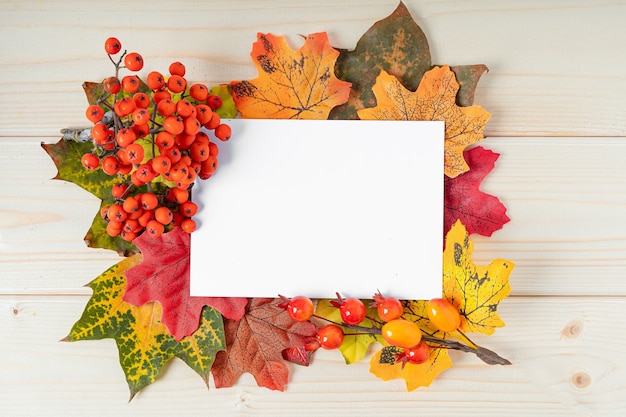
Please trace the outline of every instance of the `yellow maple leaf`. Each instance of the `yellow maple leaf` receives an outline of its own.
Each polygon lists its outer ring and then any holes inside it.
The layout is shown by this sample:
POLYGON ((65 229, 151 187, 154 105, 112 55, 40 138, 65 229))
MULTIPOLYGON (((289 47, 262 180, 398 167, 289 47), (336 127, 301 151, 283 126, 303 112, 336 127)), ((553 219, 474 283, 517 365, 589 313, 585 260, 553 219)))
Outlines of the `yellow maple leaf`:
POLYGON ((446 247, 443 254, 443 296, 458 308, 462 316, 460 330, 464 332, 476 332, 488 335, 492 334, 496 327, 503 327, 504 323, 497 313, 497 305, 510 294, 509 276, 514 266, 512 262, 502 259, 496 259, 486 266, 475 265, 472 261, 473 245, 463 224, 458 220, 448 233, 446 239, 446 247))
POLYGON ((370 361, 370 372, 384 381, 388 381, 394 379, 404 379, 406 385, 407 391, 412 391, 422 386, 429 386, 436 377, 442 372, 452 366, 452 362, 446 349, 432 348, 430 352, 428 359, 424 362, 420 364, 405 363, 403 367, 402 363, 398 362, 391 364, 381 361, 381 357, 385 352, 382 350, 373 355, 370 361))
POLYGON ((349 95, 351 83, 342 81, 335 77, 334 72, 335 62, 340 53, 330 45, 326 32, 307 35, 303 46, 295 51, 289 48, 284 37, 259 33, 252 49, 251 56, 258 70, 259 77, 248 81, 235 81, 231 83, 233 96, 237 108, 244 118, 303 119, 327 119, 332 108, 347 101, 349 95))
POLYGON ((480 106, 459 107, 455 102, 459 84, 448 65, 440 67, 436 67, 425 73, 416 91, 412 92, 406 89, 397 78, 382 70, 372 89, 377 101, 377 107, 358 110, 359 118, 365 120, 392 120, 445 121, 444 173, 447 177, 453 178, 464 172, 468 172, 469 168, 463 157, 463 152, 466 147, 484 139, 483 130, 491 115, 480 106))

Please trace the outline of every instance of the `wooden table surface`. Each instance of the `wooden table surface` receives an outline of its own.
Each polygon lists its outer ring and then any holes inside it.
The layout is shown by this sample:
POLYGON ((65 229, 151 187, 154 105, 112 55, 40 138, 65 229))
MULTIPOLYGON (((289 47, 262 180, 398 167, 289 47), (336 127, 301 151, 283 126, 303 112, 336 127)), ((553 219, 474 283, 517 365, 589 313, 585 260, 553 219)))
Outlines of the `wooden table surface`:
POLYGON ((207 389, 201 379, 179 360, 172 360, 156 383, 141 391, 129 405, 128 392, 113 340, 61 344, 92 293, 84 285, 120 259, 114 252, 87 248, 82 239, 98 207, 98 200, 73 184, 50 180, 57 171, 39 144, 57 142, 61 127, 85 125, 82 81, 103 79, 111 71, 101 47, 105 37, 115 35, 130 48, 142 52, 149 68, 165 70, 173 59, 186 62, 189 79, 212 84, 257 76, 248 54, 258 31, 287 36, 296 48, 299 34, 327 31, 334 46, 352 50, 360 36, 376 21, 391 14, 398 2, 382 0, 296 2, 291 0, 219 1, 1 1, 0 6, 0 331, 0 416, 108 416, 112 415, 259 416, 555 416, 626 416, 626 243, 626 2, 609 0, 405 1, 408 8, 428 37, 434 64, 486 64, 491 70, 480 80, 475 101, 492 113, 483 146, 503 154, 482 187, 505 202, 511 222, 490 238, 475 238, 475 261, 480 264, 501 256, 516 263, 511 279, 512 295, 500 304, 499 313, 508 325, 491 336, 476 339, 514 362, 512 367, 491 367, 468 355, 452 354, 455 366, 440 376, 430 387, 407 393, 401 380, 384 383, 369 373, 367 360, 347 367, 337 352, 319 352, 310 368, 293 367, 286 393, 257 388, 251 375, 244 375, 233 389, 207 389))

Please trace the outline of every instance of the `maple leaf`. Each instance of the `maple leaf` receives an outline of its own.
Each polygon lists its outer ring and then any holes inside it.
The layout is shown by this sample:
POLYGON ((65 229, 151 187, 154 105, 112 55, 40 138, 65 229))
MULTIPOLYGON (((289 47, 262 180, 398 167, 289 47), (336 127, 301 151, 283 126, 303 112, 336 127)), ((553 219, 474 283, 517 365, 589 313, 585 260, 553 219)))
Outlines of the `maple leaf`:
POLYGON ((464 158, 471 170, 453 178, 444 177, 444 235, 448 233, 453 224, 458 220, 464 224, 469 235, 475 233, 485 236, 490 236, 510 220, 506 213, 506 208, 497 197, 482 192, 479 188, 482 181, 493 168, 499 154, 493 152, 480 147, 475 147, 464 152, 464 158))
POLYGON ((463 157, 463 152, 466 147, 484 139, 483 132, 486 123, 490 116, 481 106, 459 107, 455 102, 459 86, 454 74, 448 66, 434 68, 426 72, 416 91, 412 92, 408 90, 394 77, 383 71, 379 75, 373 89, 377 102, 377 107, 358 110, 358 115, 361 119, 380 120, 436 120, 445 122, 444 163, 444 174, 452 178, 470 169, 463 157))
MULTIPOLYGON (((366 357, 369 346, 375 342, 384 343, 382 336, 378 334, 365 334, 367 333, 351 334, 349 330, 345 334, 343 342, 339 349, 346 363, 351 364, 359 361, 366 357)), ((330 300, 324 299, 319 299, 317 303, 315 314, 336 323, 342 323, 340 309, 331 305, 330 300)), ((365 318, 358 326, 370 328, 376 327, 370 318, 365 318)), ((376 308, 368 307, 366 317, 377 317, 376 308)), ((364 300, 366 306, 370 303, 364 300)))
MULTIPOLYGON (((114 177, 107 175, 101 170, 88 170, 83 167, 81 159, 84 154, 93 151, 92 141, 82 142, 62 139, 54 144, 41 144, 42 148, 46 151, 53 161, 58 171, 54 179, 67 181, 75 184, 102 200, 101 206, 113 204, 114 199, 111 193, 111 188, 118 180, 114 177)), ((85 237, 86 244, 90 247, 114 250, 125 257, 139 252, 134 244, 126 241, 120 237, 111 237, 106 232, 106 224, 98 212, 95 216, 91 226, 85 237)))
POLYGON ((198 330, 194 334, 177 341, 169 333, 161 321, 162 308, 158 303, 148 303, 138 308, 122 300, 122 296, 126 283, 124 271, 137 265, 141 260, 141 254, 136 254, 111 267, 90 283, 93 293, 81 317, 74 325, 65 341, 96 340, 107 338, 114 338, 118 347, 120 364, 125 374, 132 398, 139 390, 155 381, 163 367, 171 358, 176 357, 181 359, 203 378, 207 386, 211 368, 217 352, 225 348, 225 342, 222 318, 218 311, 210 307, 204 308, 198 330))
MULTIPOLYGON (((376 102, 372 89, 378 75, 382 70, 396 77, 404 87, 412 91, 416 89, 425 72, 431 68, 431 58, 427 38, 422 30, 413 19, 405 5, 401 1, 391 15, 375 23, 361 36, 354 50, 339 49, 340 53, 336 63, 335 70, 338 78, 353 83, 347 102, 334 108, 329 115, 329 119, 358 119, 357 110, 375 106, 376 102)), ((469 106, 473 104, 474 92, 481 75, 488 69, 485 65, 460 65, 451 67, 460 85, 456 100, 458 106, 469 106)))
POLYGON ((509 277, 514 265, 511 261, 500 259, 496 259, 486 266, 475 265, 471 259, 473 251, 473 244, 463 224, 457 220, 448 233, 446 239, 446 247, 443 254, 443 296, 460 310, 462 317, 460 330, 464 332, 476 332, 489 335, 495 331, 495 327, 501 327, 505 325, 497 313, 498 303, 508 296, 510 292, 509 277))
POLYGON ((429 386, 436 377, 442 372, 452 366, 452 362, 446 349, 432 348, 426 361, 420 364, 404 363, 396 362, 393 358, 388 359, 383 356, 393 354, 384 348, 372 356, 370 363, 370 372, 382 380, 387 381, 394 379, 404 379, 406 385, 407 391, 412 391, 422 386, 429 386))
POLYGON ((337 79, 334 74, 334 65, 339 52, 331 47, 326 33, 315 33, 307 36, 303 46, 297 51, 290 49, 284 37, 258 33, 257 40, 253 45, 251 56, 258 70, 259 77, 248 81, 235 81, 231 83, 233 96, 236 106, 244 118, 309 119, 327 119, 329 113, 332 108, 346 101, 350 90, 350 83, 337 79))
POLYGON ((227 318, 238 320, 244 315, 247 298, 205 297, 190 297, 189 290, 190 269, 189 265, 190 249, 190 235, 179 228, 175 228, 156 239, 145 233, 134 240, 142 255, 142 263, 126 271, 127 285, 123 300, 139 306, 152 301, 158 301, 163 308, 163 322, 177 341, 186 336, 191 335, 198 327, 203 306, 207 305, 215 308, 227 318))
POLYGON ((290 348, 301 348, 316 335, 316 326, 308 321, 302 322, 297 322, 291 319, 284 308, 278 307, 282 300, 278 299, 251 299, 243 318, 237 321, 228 319, 224 322, 227 350, 218 354, 214 363, 212 372, 217 387, 230 387, 234 385, 239 376, 245 372, 252 374, 258 385, 269 389, 283 391, 288 381, 288 368, 282 356, 284 350, 290 348))

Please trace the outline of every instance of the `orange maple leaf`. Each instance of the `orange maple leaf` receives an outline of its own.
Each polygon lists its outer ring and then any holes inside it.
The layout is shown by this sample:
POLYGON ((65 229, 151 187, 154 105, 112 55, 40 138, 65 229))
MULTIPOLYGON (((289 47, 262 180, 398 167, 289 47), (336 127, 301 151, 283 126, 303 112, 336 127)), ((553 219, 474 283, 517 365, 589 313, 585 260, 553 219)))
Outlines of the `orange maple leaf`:
POLYGON ((397 78, 383 71, 379 75, 372 90, 377 100, 377 107, 362 109, 358 111, 359 118, 367 120, 388 120, 445 121, 444 173, 447 177, 453 178, 470 169, 463 157, 463 152, 466 147, 484 139, 483 130, 491 115, 480 106, 459 107, 455 101, 459 86, 454 74, 447 65, 440 67, 436 67, 425 73, 416 91, 412 92, 406 89, 397 78))
POLYGON ((297 51, 290 49, 284 37, 259 33, 250 55, 258 69, 259 77, 248 81, 235 81, 231 83, 233 96, 237 108, 244 118, 307 119, 327 119, 330 111, 336 106, 346 102, 350 91, 351 83, 339 80, 334 74, 335 62, 340 53, 330 45, 326 32, 307 35, 304 45, 297 51))

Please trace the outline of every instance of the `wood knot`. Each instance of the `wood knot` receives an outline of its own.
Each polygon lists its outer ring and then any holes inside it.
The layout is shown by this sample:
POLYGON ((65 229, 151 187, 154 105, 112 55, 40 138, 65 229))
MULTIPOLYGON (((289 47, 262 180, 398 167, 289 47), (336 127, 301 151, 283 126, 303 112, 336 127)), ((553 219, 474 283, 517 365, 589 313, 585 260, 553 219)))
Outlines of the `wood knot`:
POLYGON ((583 389, 588 387, 591 383, 591 379, 590 375, 584 372, 579 372, 575 374, 574 374, 572 378, 572 382, 574 386, 580 389, 583 389))
POLYGON ((563 336, 569 339, 573 339, 578 337, 582 334, 584 326, 583 322, 580 320, 573 320, 567 324, 562 332, 563 336))

